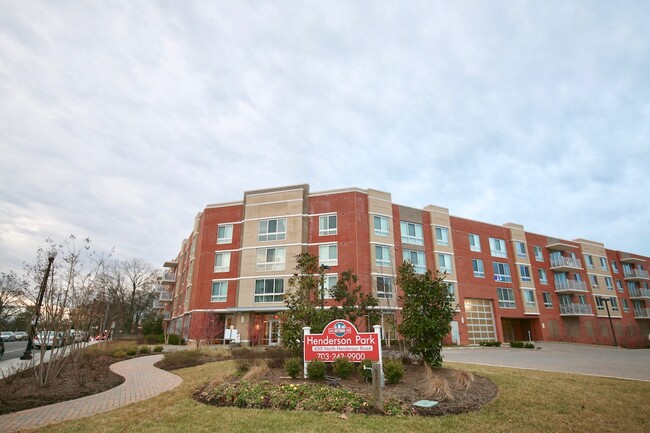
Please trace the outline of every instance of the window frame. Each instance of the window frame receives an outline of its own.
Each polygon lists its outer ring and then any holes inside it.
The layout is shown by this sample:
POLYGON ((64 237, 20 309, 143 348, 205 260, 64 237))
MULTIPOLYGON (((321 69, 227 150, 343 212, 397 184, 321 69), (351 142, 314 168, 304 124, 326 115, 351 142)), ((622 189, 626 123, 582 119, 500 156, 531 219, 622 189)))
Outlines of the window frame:
POLYGON ((260 303, 276 303, 284 301, 284 293, 285 286, 283 278, 263 278, 255 280, 255 285, 253 293, 254 294, 253 303, 259 304, 260 303), (273 281, 272 290, 270 293, 267 292, 267 281, 273 281), (263 281, 263 292, 258 293, 258 284, 263 281), (281 282, 282 286, 282 292, 277 292, 276 289, 278 282, 281 282), (266 300, 266 297, 271 297, 271 300, 266 300), (258 300, 258 296, 262 298, 261 300, 258 300))
POLYGON ((468 236, 470 248, 470 251, 477 252, 481 252, 482 250, 481 248, 480 235, 476 234, 469 233, 468 236))
POLYGON ((225 224, 218 224, 217 229, 217 239, 216 244, 228 244, 232 243, 233 237, 234 228, 232 223, 227 223, 225 224), (220 233, 223 228, 225 237, 220 237, 220 233))
POLYGON ((519 267, 520 275, 522 283, 523 282, 530 282, 532 281, 532 277, 530 271, 530 266, 526 264, 520 264, 519 267))
POLYGON ((494 280, 498 282, 512 282, 512 275, 510 271, 510 267, 508 263, 498 262, 493 262, 494 280), (497 269, 497 267, 502 267, 502 269, 497 269))
POLYGON ((438 261, 439 271, 449 274, 453 274, 453 262, 451 254, 443 253, 438 253, 437 255, 438 261), (444 261, 444 266, 442 265, 444 261))
POLYGON ((332 266, 338 266, 338 243, 327 244, 319 245, 319 265, 332 266), (325 260, 324 257, 325 256, 323 253, 324 249, 327 249, 327 257, 325 260), (336 256, 333 259, 330 255, 333 250, 336 256))
POLYGON ((228 281, 217 280, 213 280, 212 282, 211 295, 210 302, 216 303, 217 302, 227 302, 228 286, 228 281), (219 285, 219 291, 217 295, 215 295, 215 285, 219 285), (223 290, 223 293, 220 292, 223 290))
POLYGON ((426 273, 426 257, 424 252, 422 251, 406 249, 403 249, 403 261, 407 261, 413 264, 415 273, 422 274, 426 273), (413 262, 412 258, 414 253, 418 263, 413 262), (422 258, 422 263, 420 263, 420 258, 422 258))
POLYGON ((375 244, 375 267, 391 267, 392 265, 390 250, 390 246, 379 244, 375 244))
POLYGON ((514 294, 514 289, 510 288, 497 287, 497 296, 498 304, 499 308, 510 309, 516 309, 516 300, 514 294), (505 293, 509 295, 506 297, 501 296, 505 293))
POLYGON ((287 217, 282 217, 278 218, 273 218, 263 219, 259 221, 258 226, 258 242, 264 242, 282 240, 286 240, 287 228, 287 217), (275 231, 270 231, 270 225, 275 222, 275 231), (281 228, 282 224, 284 229, 282 232, 281 228), (263 226, 265 226, 265 231, 263 231, 263 226))
POLYGON ((441 226, 437 226, 435 227, 436 237, 436 244, 440 246, 449 246, 450 242, 449 241, 449 228, 441 226))
POLYGON ((540 283, 540 284, 547 285, 549 284, 548 280, 548 276, 545 268, 538 268, 538 276, 540 283), (543 279, 542 277, 543 274, 543 279))
POLYGON ((423 226, 421 223, 417 223, 406 221, 400 221, 401 241, 403 244, 423 246, 424 244, 424 235, 423 226), (413 228, 413 234, 409 233, 411 228, 413 228))
POLYGON ((517 257, 521 258, 525 258, 527 257, 526 244, 525 242, 519 241, 515 241, 515 248, 517 257))
POLYGON ((256 256, 256 271, 275 271, 284 270, 286 265, 286 247, 268 247, 266 248, 258 248, 256 256), (273 250, 273 256, 271 261, 269 261, 269 253, 273 250), (260 261, 260 257, 264 259, 264 261, 260 261), (264 252, 262 257, 261 252, 264 252))
POLYGON ((485 278, 485 270, 484 266, 483 261, 482 259, 472 259, 472 262, 473 274, 475 278, 485 278))
POLYGON ((337 235, 338 231, 338 224, 337 213, 322 215, 319 216, 319 236, 328 236, 337 235), (334 223, 334 227, 331 226, 332 218, 334 223))
POLYGON ((393 299, 395 291, 395 284, 393 276, 379 275, 376 278, 376 293, 377 299, 393 299), (381 285, 384 289, 380 291, 380 278, 382 281, 381 285), (385 290, 386 287, 389 287, 390 292, 385 290), (387 281, 389 283, 387 286, 387 281))
POLYGON ((523 290, 524 294, 524 302, 526 307, 536 307, 537 305, 535 295, 535 290, 531 289, 525 289, 523 290))
POLYGON ((545 309, 546 308, 551 308, 553 307, 552 296, 551 298, 551 293, 546 291, 543 291, 542 293, 543 297, 543 301, 545 309))
POLYGON ((489 237, 490 251, 492 257, 508 258, 507 252, 507 248, 505 240, 499 238, 495 238, 489 237), (503 249, 500 248, 503 247, 503 249))
POLYGON ((544 262, 543 250, 541 246, 534 246, 534 254, 536 261, 544 262))
POLYGON ((390 232, 388 221, 388 217, 379 215, 373 215, 373 229, 375 236, 388 237, 390 232), (379 229, 377 226, 377 222, 379 222, 379 229), (385 222, 385 231, 383 227, 385 222))
POLYGON ((216 251, 215 253, 214 268, 213 272, 215 273, 230 272, 231 255, 231 251, 216 251), (222 264, 218 267, 218 259, 221 255, 222 259, 222 264), (224 261, 227 261, 227 265, 223 265, 224 261), (226 258, 227 256, 227 260, 223 260, 226 258))

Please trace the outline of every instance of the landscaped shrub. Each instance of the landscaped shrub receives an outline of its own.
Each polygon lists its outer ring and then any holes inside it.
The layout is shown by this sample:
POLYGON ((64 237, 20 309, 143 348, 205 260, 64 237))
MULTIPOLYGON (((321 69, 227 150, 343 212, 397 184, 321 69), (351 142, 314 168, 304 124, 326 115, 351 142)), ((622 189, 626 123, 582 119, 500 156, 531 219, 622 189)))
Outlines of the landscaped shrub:
POLYGON ((264 351, 264 355, 267 359, 267 365, 272 368, 279 368, 283 367, 286 360, 292 356, 290 351, 282 347, 267 347, 264 351))
POLYGON ((443 377, 435 375, 432 370, 427 364, 426 369, 425 381, 426 389, 426 398, 441 402, 447 400, 453 400, 454 398, 451 388, 447 380, 443 377))
POLYGON ((141 346, 140 348, 139 346, 138 352, 141 354, 146 354, 150 353, 150 348, 147 346, 141 346))
POLYGON ((164 335, 162 334, 146 334, 148 335, 144 335, 144 342, 147 344, 160 344, 164 342, 164 335))
POLYGON ((137 354, 137 348, 135 347, 131 347, 126 350, 126 355, 131 356, 133 356, 137 354))
POLYGON ((159 353, 163 351, 164 349, 164 347, 160 345, 158 345, 153 348, 153 352, 159 353))
POLYGON ((262 378, 269 372, 269 368, 267 364, 261 363, 262 364, 257 364, 249 368, 249 369, 242 377, 243 380, 258 380, 262 378))
POLYGON ((515 341, 511 341, 513 342, 510 342, 510 347, 513 348, 524 348, 524 342, 515 341))
POLYGON ((342 357, 336 359, 333 364, 333 372, 335 375, 344 379, 348 378, 354 370, 354 364, 346 357, 342 357))
POLYGON ((389 359, 384 361, 383 366, 384 374, 386 382, 390 384, 397 384, 402 378, 405 372, 404 366, 401 361, 389 359))
POLYGON ((182 351, 170 352, 166 352, 162 361, 158 364, 160 368, 167 370, 173 370, 173 369, 190 367, 202 364, 204 356, 200 351, 190 350, 180 350, 182 351))
POLYGON ((184 339, 183 339, 178 335, 172 334, 168 336, 168 344, 175 345, 181 345, 185 343, 184 339))
POLYGON ((475 379, 474 375, 472 373, 465 370, 457 370, 453 372, 454 383, 457 390, 466 391, 471 385, 475 379))
POLYGON ((117 358, 126 358, 127 356, 127 352, 123 350, 117 350, 111 353, 111 355, 112 357, 117 358))
POLYGON ((249 359, 236 359, 235 362, 236 370, 236 374, 241 376, 242 375, 249 371, 253 365, 253 361, 249 359))
POLYGON ((525 343, 524 346, 524 348, 530 349, 534 349, 535 347, 536 346, 532 343, 525 343))
POLYGON ((314 360, 316 361, 311 361, 307 364, 307 368, 308 378, 313 380, 317 380, 325 378, 326 364, 320 361, 314 360))
POLYGON ((302 359, 295 357, 287 359, 284 363, 284 368, 288 375, 292 378, 296 378, 299 374, 303 366, 302 359))
POLYGON ((370 360, 365 360, 359 363, 359 371, 362 377, 363 377, 367 380, 373 379, 372 378, 372 371, 371 369, 372 365, 372 361, 370 360))
POLYGON ((498 341, 483 341, 479 342, 480 347, 481 346, 490 347, 500 347, 502 343, 498 341))

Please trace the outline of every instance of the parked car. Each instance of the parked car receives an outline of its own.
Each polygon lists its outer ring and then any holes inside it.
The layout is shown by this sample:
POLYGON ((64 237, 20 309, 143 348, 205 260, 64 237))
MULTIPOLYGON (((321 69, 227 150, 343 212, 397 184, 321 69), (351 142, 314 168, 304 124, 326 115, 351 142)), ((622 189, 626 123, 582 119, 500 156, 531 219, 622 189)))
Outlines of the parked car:
POLYGON ((2 359, 5 350, 4 343, 1 339, 0 341, 0 359, 2 359))
POLYGON ((43 346, 47 348, 62 347, 65 343, 65 334, 62 332, 44 331, 40 331, 34 338, 33 344, 34 348, 39 349, 43 346))
POLYGON ((1 332, 0 333, 0 340, 5 342, 9 342, 17 340, 16 339, 14 333, 9 331, 3 331, 1 332))
POLYGON ((28 340, 29 336, 27 332, 21 331, 15 331, 14 334, 16 341, 23 341, 28 340))

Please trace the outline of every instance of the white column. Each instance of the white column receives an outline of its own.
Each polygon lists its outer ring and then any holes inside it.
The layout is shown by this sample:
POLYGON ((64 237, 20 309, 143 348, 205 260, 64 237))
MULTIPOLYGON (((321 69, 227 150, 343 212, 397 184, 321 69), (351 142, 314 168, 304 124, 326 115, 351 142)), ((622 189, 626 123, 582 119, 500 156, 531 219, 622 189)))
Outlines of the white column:
POLYGON ((305 355, 304 343, 305 339, 304 336, 309 335, 310 333, 311 328, 307 326, 303 328, 303 373, 305 378, 307 378, 307 363, 305 355))

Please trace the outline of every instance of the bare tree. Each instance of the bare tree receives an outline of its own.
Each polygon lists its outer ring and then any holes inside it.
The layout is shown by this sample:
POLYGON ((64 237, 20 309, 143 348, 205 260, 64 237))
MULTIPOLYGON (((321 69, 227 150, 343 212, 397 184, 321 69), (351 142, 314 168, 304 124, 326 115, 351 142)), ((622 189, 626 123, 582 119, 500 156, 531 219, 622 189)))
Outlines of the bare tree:
POLYGON ((21 298, 25 289, 26 283, 15 272, 11 271, 8 273, 0 273, 0 325, 4 328, 9 321, 21 311, 22 307, 21 298))
MULTIPOLYGON (((142 316, 143 311, 147 308, 147 304, 142 302, 148 296, 143 296, 137 292, 151 292, 156 282, 157 272, 152 265, 141 259, 135 258, 120 263, 120 267, 123 274, 129 287, 130 291, 128 311, 128 315, 126 319, 124 328, 126 332, 130 332, 137 331, 138 322, 142 316)), ((153 298, 150 298, 148 305, 153 304, 153 298)))

